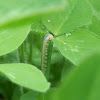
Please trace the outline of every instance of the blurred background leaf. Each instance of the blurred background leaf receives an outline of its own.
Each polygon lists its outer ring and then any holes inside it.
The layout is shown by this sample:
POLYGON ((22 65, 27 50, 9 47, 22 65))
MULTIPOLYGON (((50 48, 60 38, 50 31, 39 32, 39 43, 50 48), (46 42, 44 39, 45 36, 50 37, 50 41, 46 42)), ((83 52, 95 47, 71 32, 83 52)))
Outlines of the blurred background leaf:
POLYGON ((80 64, 79 66, 73 68, 73 69, 66 78, 66 76, 65 76, 63 81, 60 87, 56 92, 57 93, 53 93, 54 95, 53 94, 54 99, 52 100, 66 100, 64 99, 71 100, 99 100, 100 98, 100 94, 99 96, 100 90, 100 62, 99 64, 100 60, 99 62, 100 57, 100 53, 95 53, 97 54, 94 54, 87 58, 81 63, 80 64))
POLYGON ((0 26, 5 25, 3 24, 7 24, 13 21, 14 21, 18 20, 17 21, 22 19, 22 20, 24 19, 24 21, 26 21, 25 19, 26 19, 30 18, 32 20, 33 18, 32 17, 37 15, 50 12, 59 10, 64 8, 65 2, 64 0, 41 0, 43 1, 39 0, 28 0, 30 1, 24 0, 19 0, 21 1, 15 0, 8 0, 5 2, 2 0, 0 0, 0 9, 1 7, 0 11, 1 15, 0 13, 0 26))
MULTIPOLYGON (((70 76, 69 74, 72 69, 76 69, 76 66, 73 66, 73 62, 74 64, 78 64, 84 59, 85 59, 93 53, 96 49, 100 50, 99 46, 100 42, 100 34, 99 27, 100 17, 99 0, 89 0, 89 2, 85 0, 81 1, 82 0, 68 0, 64 1, 60 0, 50 0, 52 1, 45 0, 41 1, 39 0, 29 1, 23 0, 19 1, 13 0, 15 1, 9 0, 5 2, 1 0, 0 6, 1 10, 0 25, 0 44, 1 46, 0 51, 0 55, 4 55, 0 57, 0 63, 28 63, 34 65, 38 68, 41 69, 41 57, 42 41, 45 34, 50 33, 50 30, 55 35, 59 35, 65 33, 67 33, 66 34, 62 36, 55 39, 54 41, 54 45, 53 49, 51 62, 50 77, 51 88, 45 93, 45 99, 50 100, 52 96, 56 91, 60 92, 56 94, 57 98, 55 96, 55 100, 63 100, 63 98, 68 92, 67 90, 62 91, 68 83, 69 82, 64 80, 70 76), (52 88, 59 86, 59 85, 62 81, 62 85, 59 90, 57 89, 53 89, 52 91, 52 88), (71 46, 73 48, 71 48, 67 46, 71 46), (41 22, 41 18, 42 16, 42 20, 41 22)), ((38 92, 31 91, 24 88, 24 90, 26 89, 22 95, 20 89, 20 86, 17 86, 13 83, 12 83, 7 79, 4 76, 0 75, 0 99, 5 100, 18 100, 21 96, 21 100, 25 99, 30 100, 36 97, 37 96, 33 94, 38 92)), ((69 98, 71 98, 71 93, 72 93, 76 96, 75 97, 79 99, 80 96, 83 97, 81 100, 84 99, 84 96, 88 91, 84 94, 85 88, 87 91, 89 84, 91 85, 91 80, 95 81, 92 78, 95 73, 94 74, 95 68, 94 71, 93 70, 89 70, 88 72, 93 71, 94 72, 90 75, 90 79, 87 79, 86 84, 79 84, 80 83, 73 85, 74 82, 74 78, 71 82, 72 86, 72 88, 70 84, 68 88, 69 90, 68 99, 69 98), (84 90, 84 91, 81 92, 79 97, 76 95, 78 92, 80 87, 84 90), (86 87, 84 88, 85 85, 88 85, 86 89, 86 87), (77 90, 76 85, 79 87, 77 90), (76 89, 76 92, 74 93, 73 92, 76 89), (87 81, 90 80, 89 82, 87 81)), ((91 88, 90 94, 93 96, 94 100, 96 100, 100 97, 94 93, 96 88, 94 84, 93 92, 91 88), (95 99, 95 94, 98 98, 95 99)), ((85 77, 87 78, 84 73, 79 73, 81 74, 80 76, 79 78, 81 81, 80 77, 85 77)), ((39 100, 43 100, 43 96, 41 94, 39 100)), ((85 65, 85 61, 83 65, 88 66, 90 65, 85 65)), ((5 67, 5 71, 7 70, 5 67)), ((74 99, 75 100, 73 96, 72 99, 74 99)), ((94 66, 94 63, 93 65, 90 66, 94 66)), ((93 60, 90 61, 93 62, 93 60)), ((66 79, 69 80, 71 79, 66 79)), ((77 83, 76 80, 75 81, 77 83)))
POLYGON ((20 98, 20 100, 37 100, 38 94, 38 93, 33 91, 29 91, 28 93, 23 94, 20 98))
POLYGON ((1 44, 0 52, 0 56, 8 53, 14 50, 20 46, 23 41, 24 41, 28 34, 30 30, 32 22, 38 22, 36 21, 40 20, 40 15, 50 13, 48 12, 53 12, 58 11, 64 9, 65 3, 65 1, 61 0, 48 0, 50 1, 46 0, 28 0, 30 1, 24 0, 19 0, 21 1, 15 0, 8 0, 5 2, 2 0, 0 2, 0 46, 1 44))

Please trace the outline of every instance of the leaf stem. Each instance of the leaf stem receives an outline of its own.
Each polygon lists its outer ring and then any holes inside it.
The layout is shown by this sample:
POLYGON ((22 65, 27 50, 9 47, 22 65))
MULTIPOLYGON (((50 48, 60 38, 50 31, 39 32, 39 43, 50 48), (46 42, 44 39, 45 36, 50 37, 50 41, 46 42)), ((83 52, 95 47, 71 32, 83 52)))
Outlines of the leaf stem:
POLYGON ((55 36, 55 38, 59 37, 66 34, 67 33, 65 33, 55 36))
POLYGON ((20 61, 22 64, 24 61, 24 43, 22 43, 22 44, 18 49, 18 50, 20 61))
POLYGON ((31 64, 32 64, 32 60, 33 52, 32 53, 33 45, 33 32, 30 32, 29 37, 30 47, 29 60, 28 62, 31 64))
POLYGON ((3 56, 0 56, 0 63, 1 65, 4 59, 3 56))

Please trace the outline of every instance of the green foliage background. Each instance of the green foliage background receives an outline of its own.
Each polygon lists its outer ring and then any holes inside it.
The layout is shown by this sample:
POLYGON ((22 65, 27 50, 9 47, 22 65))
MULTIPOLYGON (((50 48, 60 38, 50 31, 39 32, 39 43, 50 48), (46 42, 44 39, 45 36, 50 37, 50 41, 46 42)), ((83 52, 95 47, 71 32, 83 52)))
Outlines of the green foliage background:
POLYGON ((100 96, 99 94, 100 90, 100 78, 99 74, 100 72, 100 61, 99 63, 100 55, 100 31, 99 27, 100 25, 100 0, 19 0, 21 1, 15 0, 11 0, 3 1, 5 0, 0 0, 0 100, 66 100, 82 100, 99 100, 100 96), (50 75, 50 79, 47 81, 45 77, 41 71, 41 59, 42 41, 44 36, 50 32, 54 34, 55 39, 53 41, 53 47, 51 60, 50 75))

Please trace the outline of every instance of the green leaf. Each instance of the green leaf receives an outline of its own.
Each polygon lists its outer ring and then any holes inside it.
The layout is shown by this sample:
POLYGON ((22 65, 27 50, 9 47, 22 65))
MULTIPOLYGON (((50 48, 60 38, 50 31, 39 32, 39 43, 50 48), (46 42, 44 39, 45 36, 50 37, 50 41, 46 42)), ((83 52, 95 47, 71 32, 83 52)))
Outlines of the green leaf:
POLYGON ((91 22, 90 21, 89 25, 87 25, 88 30, 92 31, 92 32, 98 36, 100 39, 100 27, 99 29, 100 23, 100 7, 99 3, 100 5, 100 0, 89 0, 90 3, 93 11, 93 16, 91 22))
POLYGON ((100 27, 99 29, 100 23, 100 19, 99 19, 95 16, 94 15, 91 22, 87 27, 88 27, 88 30, 92 31, 99 39, 100 37, 100 27))
POLYGON ((67 6, 65 10, 59 13, 54 13, 56 14, 49 15, 43 18, 43 21, 44 23, 51 32, 55 34, 53 35, 57 35, 62 34, 67 32, 72 31, 78 27, 82 26, 89 23, 91 19, 92 13, 91 7, 90 6, 88 2, 86 1, 88 0, 81 0, 83 1, 79 0, 67 0, 67 6))
POLYGON ((3 0, 1 0, 0 3, 0 9, 1 7, 0 12, 0 26, 6 24, 10 23, 10 22, 22 19, 24 19, 24 21, 26 20, 33 19, 33 16, 38 15, 42 13, 42 14, 48 12, 58 10, 64 8, 65 2, 62 0, 41 0, 43 1, 39 0, 19 0, 21 1, 15 0, 7 0, 6 2, 3 0))
POLYGON ((53 100, 99 100, 100 98, 100 53, 98 53, 93 55, 89 58, 85 59, 86 60, 77 67, 73 67, 75 68, 72 70, 67 78, 65 76, 63 83, 57 91, 57 93, 55 93, 54 98, 53 100))
POLYGON ((100 10, 100 0, 89 0, 89 1, 93 8, 94 11, 95 9, 98 13, 100 10))
POLYGON ((49 0, 51 1, 45 0, 19 0, 21 1, 15 0, 7 0, 6 2, 3 0, 1 0, 0 3, 0 47, 1 45, 0 50, 0 56, 8 53, 14 50, 20 46, 23 41, 24 41, 27 36, 29 32, 30 26, 32 22, 36 22, 38 21, 38 17, 40 17, 40 14, 46 13, 49 12, 47 13, 54 11, 63 9, 65 4, 63 3, 66 3, 62 0, 49 0), (36 16, 37 14, 37 18, 36 16))
POLYGON ((54 47, 53 48, 51 58, 51 64, 57 63, 57 62, 61 61, 63 57, 61 53, 59 53, 57 49, 54 47), (54 49, 55 49, 55 50, 54 51, 54 49))
POLYGON ((62 54, 64 56, 69 59, 72 63, 77 65, 85 56, 90 56, 92 52, 93 52, 98 49, 100 49, 100 39, 93 33, 89 31, 81 29, 78 29, 70 33, 66 33, 66 34, 60 37, 56 38, 55 38, 54 42, 55 44, 58 48, 62 54))
POLYGON ((31 26, 31 32, 33 32, 37 34, 42 34, 43 36, 47 34, 48 32, 47 28, 42 24, 44 23, 33 23, 31 26))
POLYGON ((29 32, 30 28, 30 26, 28 25, 22 25, 24 26, 19 26, 5 27, 0 29, 0 56, 8 53, 16 49, 24 40, 27 36, 29 32))
POLYGON ((0 67, 0 71, 13 82, 17 84, 25 87, 31 89, 41 92, 44 92, 49 89, 50 85, 49 81, 48 83, 45 77, 44 76, 41 71, 34 66, 27 64, 1 64, 0 67))

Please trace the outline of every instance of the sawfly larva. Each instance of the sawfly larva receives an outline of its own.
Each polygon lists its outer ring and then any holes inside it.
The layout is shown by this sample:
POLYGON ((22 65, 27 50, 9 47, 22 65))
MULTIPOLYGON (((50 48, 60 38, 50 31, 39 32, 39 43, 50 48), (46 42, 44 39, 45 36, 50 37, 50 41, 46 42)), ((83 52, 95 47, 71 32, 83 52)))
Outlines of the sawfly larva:
POLYGON ((43 40, 42 54, 41 65, 41 69, 44 74, 45 74, 46 68, 47 64, 46 66, 47 62, 48 56, 47 58, 48 52, 48 44, 49 40, 53 40, 54 38, 52 34, 49 34, 45 35, 45 36, 43 40))

